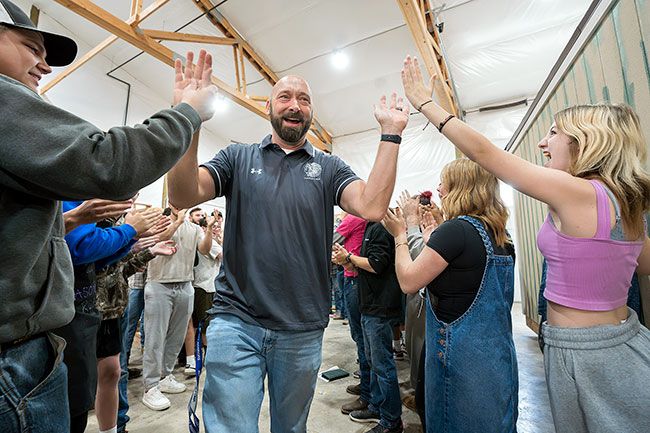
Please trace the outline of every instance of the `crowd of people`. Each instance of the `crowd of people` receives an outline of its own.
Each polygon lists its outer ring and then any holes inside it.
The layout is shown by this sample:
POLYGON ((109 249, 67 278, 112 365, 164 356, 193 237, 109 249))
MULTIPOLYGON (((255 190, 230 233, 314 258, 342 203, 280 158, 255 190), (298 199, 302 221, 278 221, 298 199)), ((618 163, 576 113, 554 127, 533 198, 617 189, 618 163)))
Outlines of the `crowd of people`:
POLYGON ((143 347, 143 405, 152 410, 164 410, 172 404, 165 394, 185 392, 187 386, 173 375, 180 351, 185 351, 184 374, 194 376, 204 360, 203 425, 207 432, 255 432, 267 382, 272 432, 305 432, 322 356, 323 332, 330 319, 332 265, 343 268, 339 302, 357 348, 360 383, 347 389, 358 398, 340 408, 353 422, 374 423, 372 433, 404 432, 395 358, 403 355, 402 331, 406 336, 415 406, 426 432, 516 432, 518 411, 518 373, 511 321, 515 251, 505 225, 509 214, 499 196, 498 179, 549 205, 549 214, 536 239, 547 264, 545 291, 547 317, 541 328, 547 385, 556 432, 650 432, 650 332, 626 304, 632 274, 650 274, 650 242, 644 217, 650 208, 650 177, 644 168, 647 149, 636 114, 627 106, 614 104, 581 105, 560 111, 539 146, 549 162, 542 168, 500 149, 431 99, 432 87, 424 81, 417 60, 406 57, 401 74, 406 100, 396 94, 381 97, 373 110, 381 133, 374 165, 364 181, 339 157, 316 150, 306 138, 313 118, 312 91, 303 77, 285 76, 274 85, 266 106, 272 132, 255 145, 231 144, 202 165, 197 158, 201 124, 213 117, 216 88, 211 84, 212 56, 204 51, 176 61, 172 108, 161 110, 136 127, 120 126, 106 131, 41 99, 37 92, 40 77, 75 60, 77 46, 70 38, 38 30, 22 10, 9 0, 0 0, 0 79, 2 130, 0 137, 0 260, 4 266, 0 278, 0 428, 7 432, 85 431, 90 408, 94 407, 101 433, 126 431, 128 423, 128 361, 138 324, 143 347), (428 194, 401 193, 398 208, 390 208, 402 135, 408 123, 410 106, 421 113, 467 157, 445 165, 438 188, 439 208, 428 194), (137 192, 167 173, 169 206, 163 209, 137 203, 137 192), (221 196, 226 198, 225 218, 216 210, 209 215, 197 206, 221 196), (335 205, 348 213, 335 229, 335 205))

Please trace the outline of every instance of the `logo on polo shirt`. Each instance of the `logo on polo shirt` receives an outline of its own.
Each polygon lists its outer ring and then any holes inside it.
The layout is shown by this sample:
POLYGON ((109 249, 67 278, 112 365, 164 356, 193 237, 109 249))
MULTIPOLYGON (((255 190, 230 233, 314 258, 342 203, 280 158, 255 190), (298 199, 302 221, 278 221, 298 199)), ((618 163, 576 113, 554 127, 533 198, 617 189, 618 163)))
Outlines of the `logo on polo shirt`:
POLYGON ((257 169, 251 168, 250 174, 254 174, 261 175, 262 173, 262 169, 257 169))
POLYGON ((304 167, 305 177, 305 179, 312 180, 320 180, 320 176, 322 171, 322 169, 321 165, 315 162, 311 162, 313 163, 306 163, 304 167))

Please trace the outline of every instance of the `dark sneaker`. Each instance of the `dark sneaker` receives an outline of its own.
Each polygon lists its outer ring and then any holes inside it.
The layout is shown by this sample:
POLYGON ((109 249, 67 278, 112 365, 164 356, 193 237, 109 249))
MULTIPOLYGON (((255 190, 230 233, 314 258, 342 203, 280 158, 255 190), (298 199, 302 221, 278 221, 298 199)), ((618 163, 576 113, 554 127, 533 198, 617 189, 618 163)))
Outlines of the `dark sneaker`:
POLYGON ((361 423, 379 423, 380 419, 380 415, 371 411, 367 409, 360 410, 354 411, 349 414, 350 420, 361 423))
POLYGON ((129 368, 131 367, 127 368, 128 374, 128 380, 132 380, 142 376, 142 369, 138 368, 129 368))
POLYGON ((358 398, 352 402, 344 404, 341 408, 341 412, 344 414, 349 414, 354 411, 362 410, 367 409, 368 405, 368 403, 358 398))
POLYGON ((400 421, 398 425, 394 427, 390 428, 387 428, 379 424, 373 428, 367 431, 366 433, 403 433, 404 431, 402 422, 400 421))
POLYGON ((361 395, 361 389, 360 384, 355 384, 357 385, 348 385, 346 389, 347 393, 354 395, 361 395))
POLYGON ((404 406, 412 411, 417 413, 417 407, 415 401, 415 396, 413 395, 407 395, 402 398, 402 402, 404 406))
POLYGON ((400 350, 393 350, 393 356, 395 360, 404 360, 406 359, 405 354, 406 353, 400 350))
MULTIPOLYGON (((361 374, 360 370, 356 370, 353 374, 353 377, 357 379, 360 379, 361 378, 361 374)), ((358 361, 357 362, 358 364, 358 361)))

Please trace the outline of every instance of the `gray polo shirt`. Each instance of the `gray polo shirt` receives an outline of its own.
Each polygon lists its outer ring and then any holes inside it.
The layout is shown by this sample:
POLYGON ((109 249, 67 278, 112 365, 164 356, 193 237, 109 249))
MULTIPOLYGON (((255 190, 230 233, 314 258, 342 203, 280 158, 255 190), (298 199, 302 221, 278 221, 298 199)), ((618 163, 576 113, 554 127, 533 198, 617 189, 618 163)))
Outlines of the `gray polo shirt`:
POLYGON ((359 177, 340 158, 321 152, 308 143, 299 150, 287 154, 277 145, 272 143, 270 134, 259 144, 248 145, 234 144, 222 150, 210 161, 204 165, 213 176, 217 196, 226 196, 226 213, 222 265, 217 280, 212 314, 228 313, 236 315, 246 322, 277 330, 304 330, 323 329, 327 324, 331 301, 328 282, 333 228, 333 207, 338 204, 343 190, 359 177))

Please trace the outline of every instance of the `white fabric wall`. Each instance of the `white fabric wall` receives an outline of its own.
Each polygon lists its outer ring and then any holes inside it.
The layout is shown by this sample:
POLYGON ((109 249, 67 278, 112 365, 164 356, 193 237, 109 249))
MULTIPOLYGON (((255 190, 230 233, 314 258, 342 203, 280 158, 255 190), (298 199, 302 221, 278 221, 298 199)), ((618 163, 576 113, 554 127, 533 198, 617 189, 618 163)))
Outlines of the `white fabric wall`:
MULTIPOLYGON (((431 124, 423 130, 426 120, 421 114, 413 114, 404 133, 399 155, 396 184, 390 206, 395 206, 397 197, 405 188, 412 194, 427 190, 434 191, 433 200, 440 204, 436 190, 439 183, 440 174, 444 165, 456 158, 454 146, 431 124)), ((333 152, 347 162, 361 178, 367 179, 375 159, 379 137, 379 129, 334 139, 333 152)), ((519 106, 512 108, 493 111, 469 113, 466 117, 466 122, 478 131, 484 134, 497 146, 503 148, 506 144, 527 110, 527 106, 519 106)), ((502 183, 501 194, 510 212, 508 229, 517 244, 514 216, 514 206, 512 188, 502 183)), ((515 277, 515 301, 519 301, 521 297, 519 279, 515 277)))

